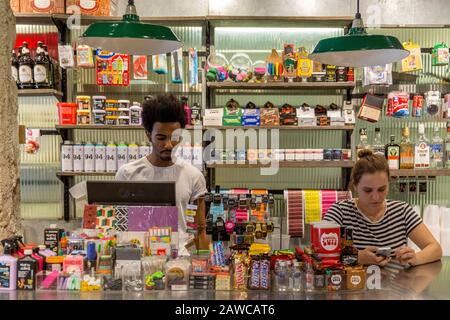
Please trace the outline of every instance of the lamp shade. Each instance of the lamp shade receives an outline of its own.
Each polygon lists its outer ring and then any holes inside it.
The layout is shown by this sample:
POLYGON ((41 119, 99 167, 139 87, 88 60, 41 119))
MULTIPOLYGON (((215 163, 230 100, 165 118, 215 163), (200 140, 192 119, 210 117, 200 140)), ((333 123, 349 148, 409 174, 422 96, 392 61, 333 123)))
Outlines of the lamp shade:
POLYGON ((405 49, 398 39, 392 36, 382 35, 373 35, 367 34, 359 13, 357 13, 352 26, 347 35, 320 40, 309 57, 310 59, 326 64, 339 66, 358 67, 383 65, 404 59, 409 55, 409 51, 405 49))
POLYGON ((180 48, 183 44, 172 31, 169 27, 140 22, 134 4, 130 0, 131 4, 127 8, 127 12, 123 17, 123 21, 107 22, 100 22, 92 23, 80 38, 80 43, 104 50, 119 53, 135 55, 155 55, 168 53, 180 48))

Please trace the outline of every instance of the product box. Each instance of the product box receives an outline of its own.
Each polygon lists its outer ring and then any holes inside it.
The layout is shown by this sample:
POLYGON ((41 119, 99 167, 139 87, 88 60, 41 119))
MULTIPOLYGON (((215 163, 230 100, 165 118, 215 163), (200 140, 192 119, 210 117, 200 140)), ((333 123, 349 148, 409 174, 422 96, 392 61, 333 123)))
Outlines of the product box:
POLYGON ((15 13, 19 13, 20 11, 20 0, 10 0, 10 4, 11 10, 15 13))
POLYGON ((263 126, 279 126, 280 122, 279 121, 279 112, 278 108, 261 108, 260 111, 260 125, 263 126))
MULTIPOLYGON (((20 0, 20 12, 23 13, 65 13, 65 7, 64 0, 20 0)), ((18 0, 14 2, 18 2, 18 0)))
POLYGON ((105 16, 110 16, 110 11, 113 11, 111 6, 114 6, 115 1, 105 0, 66 0, 66 13, 71 13, 74 11, 70 10, 70 6, 74 5, 79 7, 82 15, 105 16))

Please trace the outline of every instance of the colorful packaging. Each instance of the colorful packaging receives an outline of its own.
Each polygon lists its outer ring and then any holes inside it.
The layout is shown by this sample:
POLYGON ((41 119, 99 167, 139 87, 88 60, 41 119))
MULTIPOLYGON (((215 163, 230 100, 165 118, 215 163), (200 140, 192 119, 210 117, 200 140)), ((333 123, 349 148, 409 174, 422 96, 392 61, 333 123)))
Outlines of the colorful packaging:
POLYGON ((428 115, 434 117, 439 117, 442 101, 441 97, 441 93, 438 91, 429 91, 425 93, 425 95, 426 105, 425 110, 428 115))
POLYGON ((305 47, 300 47, 298 48, 297 59, 297 75, 298 77, 303 79, 303 81, 306 81, 306 79, 312 76, 313 62, 308 58, 309 54, 305 47))
POLYGON ((143 55, 133 55, 133 79, 138 80, 147 80, 148 78, 147 60, 147 56, 143 55))
POLYGON ((272 49, 272 53, 270 55, 266 57, 267 69, 267 80, 270 82, 278 81, 282 81, 283 79, 283 60, 278 53, 276 49, 272 49))
POLYGON ((413 103, 412 108, 413 106, 412 115, 414 117, 422 117, 423 111, 423 96, 419 95, 414 95, 413 99, 413 103))
POLYGON ((192 87, 197 85, 198 83, 198 54, 196 49, 194 48, 189 48, 188 52, 189 60, 189 85, 192 87))
POLYGON ((446 44, 442 42, 442 43, 437 44, 433 47, 432 52, 432 66, 437 66, 448 65, 450 61, 449 56, 449 49, 446 44))
POLYGON ((92 48, 86 45, 78 45, 77 48, 77 67, 93 68, 94 66, 94 58, 92 48))
POLYGON ((182 83, 183 81, 183 53, 182 48, 179 48, 171 53, 171 65, 172 73, 171 71, 172 76, 171 77, 172 83, 182 83))
POLYGON ((385 115, 389 116, 400 117, 400 118, 409 116, 409 93, 405 92, 396 91, 394 92, 390 92, 388 95, 388 99, 387 114, 385 115))
POLYGON ((153 55, 152 58, 152 71, 158 74, 166 74, 168 73, 167 62, 167 55, 165 54, 162 54, 158 55, 153 55))
POLYGON ((236 290, 246 290, 247 288, 247 272, 246 259, 247 259, 246 255, 242 254, 236 254, 234 257, 233 266, 234 270, 233 279, 233 289, 236 290))
POLYGON ((369 85, 392 85, 392 64, 387 64, 383 66, 372 66, 364 67, 364 71, 363 84, 364 86, 369 85))
POLYGON ((409 42, 403 43, 403 47, 410 52, 410 55, 403 59, 401 63, 402 63, 402 67, 401 71, 404 72, 408 72, 417 71, 422 69, 422 64, 421 49, 419 44, 414 44, 416 43, 409 42))
POLYGON ((283 74, 285 79, 287 79, 291 82, 297 75, 297 63, 294 44, 284 44, 284 48, 282 56, 284 73, 283 74))

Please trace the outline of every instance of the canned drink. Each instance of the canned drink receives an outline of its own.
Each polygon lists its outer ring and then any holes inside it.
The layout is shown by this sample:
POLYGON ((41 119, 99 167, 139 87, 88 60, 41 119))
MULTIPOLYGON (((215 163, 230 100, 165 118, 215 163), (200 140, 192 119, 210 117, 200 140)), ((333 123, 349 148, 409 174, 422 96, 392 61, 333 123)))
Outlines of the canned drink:
POLYGON ((113 172, 117 171, 117 146, 113 142, 109 142, 106 147, 106 171, 109 172, 113 172))
POLYGON ((127 163, 128 159, 128 145, 123 142, 120 142, 117 146, 117 169, 120 169, 120 167, 127 163))
POLYGON ((143 159, 141 158, 145 157, 151 153, 151 148, 147 143, 143 142, 139 147, 138 154, 138 159, 143 159))
POLYGON ((73 147, 73 171, 76 172, 83 172, 84 170, 84 145, 81 143, 77 142, 73 147))
POLYGON ((95 170, 95 145, 89 142, 84 145, 84 171, 87 172, 94 172, 95 170))
POLYGON ((64 143, 61 147, 62 168, 61 168, 63 172, 71 172, 74 170, 73 165, 73 150, 74 146, 72 141, 64 141, 64 143))
POLYGON ((423 96, 419 95, 415 95, 413 98, 413 105, 412 116, 415 117, 421 117, 423 113, 422 114, 423 106, 423 96))
POLYGON ((95 145, 95 172, 105 172, 106 170, 106 147, 103 143, 99 143, 95 145))
POLYGON ((138 160, 139 151, 139 147, 136 143, 132 142, 129 146, 128 144, 128 163, 131 162, 138 160))

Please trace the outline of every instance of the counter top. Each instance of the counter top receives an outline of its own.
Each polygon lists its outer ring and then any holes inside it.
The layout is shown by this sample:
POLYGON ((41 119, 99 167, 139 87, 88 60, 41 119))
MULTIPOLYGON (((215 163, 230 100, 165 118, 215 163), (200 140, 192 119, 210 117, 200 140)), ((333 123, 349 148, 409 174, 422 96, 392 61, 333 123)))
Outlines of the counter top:
POLYGON ((120 292, 109 291, 103 292, 72 292, 50 291, 22 291, 0 292, 0 300, 185 300, 305 300, 375 300, 379 299, 392 300, 409 299, 407 300, 450 299, 450 257, 444 257, 441 261, 411 268, 407 270, 399 270, 383 268, 382 273, 381 289, 372 290, 325 292, 316 292, 310 293, 298 292, 236 291, 193 290, 185 291, 168 291, 120 292))

